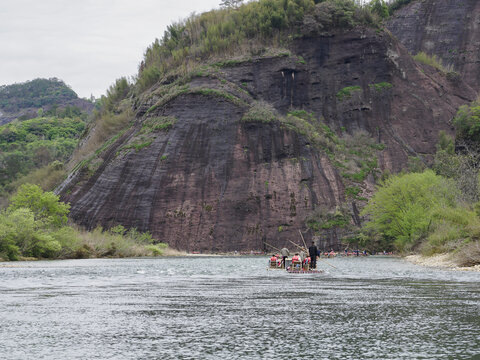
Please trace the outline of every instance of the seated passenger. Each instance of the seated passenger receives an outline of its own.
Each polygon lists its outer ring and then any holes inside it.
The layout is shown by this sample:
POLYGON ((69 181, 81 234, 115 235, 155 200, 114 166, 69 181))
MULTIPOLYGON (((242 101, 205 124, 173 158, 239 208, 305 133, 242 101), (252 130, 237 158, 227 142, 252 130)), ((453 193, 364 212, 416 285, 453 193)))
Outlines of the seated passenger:
POLYGON ((277 258, 275 254, 272 254, 271 258, 270 259, 270 267, 276 267, 278 266, 277 263, 278 258, 277 258))
POLYGON ((296 267, 300 267, 301 263, 300 257, 298 253, 296 253, 292 258, 292 268, 295 264, 296 267))
POLYGON ((311 259, 310 257, 306 257, 303 262, 303 268, 307 270, 309 269, 309 266, 311 259))

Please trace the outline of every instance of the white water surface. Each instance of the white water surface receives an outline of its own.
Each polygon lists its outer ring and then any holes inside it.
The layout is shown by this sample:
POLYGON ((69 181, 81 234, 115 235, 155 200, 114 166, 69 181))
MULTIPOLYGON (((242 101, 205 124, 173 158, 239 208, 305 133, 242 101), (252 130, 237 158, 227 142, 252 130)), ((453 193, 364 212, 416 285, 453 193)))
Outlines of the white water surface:
POLYGON ((0 263, 0 358, 6 359, 351 359, 480 359, 480 272, 458 272, 420 267, 395 257, 339 258, 327 260, 333 267, 320 260, 317 267, 325 270, 325 274, 289 274, 281 270, 267 270, 268 257, 183 257, 177 258, 121 259, 101 259, 0 263))

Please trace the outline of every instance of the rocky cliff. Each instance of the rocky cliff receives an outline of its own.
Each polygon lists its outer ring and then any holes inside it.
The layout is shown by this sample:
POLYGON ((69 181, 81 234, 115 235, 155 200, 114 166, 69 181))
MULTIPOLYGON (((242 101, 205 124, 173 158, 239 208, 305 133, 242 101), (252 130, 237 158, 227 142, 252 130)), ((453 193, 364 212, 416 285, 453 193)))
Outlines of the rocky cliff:
POLYGON ((427 0, 425 1, 415 1, 397 11, 387 23, 388 29, 398 38, 411 54, 416 54, 422 51, 432 55, 437 55, 448 69, 459 73, 465 82, 477 91, 480 86, 480 73, 478 65, 480 61, 480 2, 473 0, 427 0))
MULTIPOLYGON (((299 237, 298 230, 302 230, 308 241, 315 232, 306 226, 306 218, 319 209, 351 208, 352 222, 357 222, 355 200, 345 194, 346 187, 356 189, 366 197, 373 187, 375 169, 398 171, 406 165, 409 157, 417 157, 427 162, 434 152, 439 130, 452 131, 450 121, 459 106, 473 99, 476 94, 461 82, 452 82, 436 70, 421 66, 413 61, 405 47, 387 32, 358 27, 350 31, 337 31, 326 34, 310 34, 294 41, 289 53, 226 62, 192 74, 182 83, 164 82, 135 100, 135 124, 101 152, 93 167, 79 166, 60 189, 63 200, 71 202, 71 215, 76 222, 87 227, 122 225, 151 231, 156 238, 180 249, 207 252, 265 249, 265 242, 280 247, 299 237), (374 150, 370 168, 362 178, 345 170, 355 151, 345 151, 342 140, 363 133, 374 143, 367 146, 374 150), (273 114, 272 119, 250 116, 252 109, 273 114), (291 113, 309 114, 296 123, 289 121, 291 113), (332 139, 341 139, 328 145, 329 130, 332 139), (343 162, 338 160, 342 152, 343 162)), ((319 243, 323 247, 340 247, 338 232, 333 231, 319 243)), ((364 162, 359 162, 358 171, 363 171, 364 162)))

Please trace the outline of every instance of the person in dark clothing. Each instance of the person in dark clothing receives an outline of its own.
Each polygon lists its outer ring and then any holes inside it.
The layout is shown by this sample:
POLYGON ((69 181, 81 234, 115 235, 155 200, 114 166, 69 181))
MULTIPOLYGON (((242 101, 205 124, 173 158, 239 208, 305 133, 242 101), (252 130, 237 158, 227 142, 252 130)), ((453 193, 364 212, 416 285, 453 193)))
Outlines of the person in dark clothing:
POLYGON ((289 250, 287 248, 283 248, 281 249, 282 261, 282 267, 285 268, 285 262, 286 258, 290 255, 289 250))
POLYGON ((316 262, 318 251, 317 247, 316 247, 314 242, 312 242, 312 245, 308 248, 310 259, 311 259, 310 266, 311 269, 316 269, 316 262))

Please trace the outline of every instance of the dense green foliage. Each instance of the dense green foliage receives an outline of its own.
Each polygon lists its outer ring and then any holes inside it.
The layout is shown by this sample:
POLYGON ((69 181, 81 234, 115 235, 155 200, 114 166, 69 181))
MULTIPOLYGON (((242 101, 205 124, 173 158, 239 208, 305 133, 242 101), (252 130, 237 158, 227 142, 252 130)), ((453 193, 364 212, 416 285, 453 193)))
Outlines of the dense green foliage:
POLYGON ((121 77, 115 81, 115 83, 111 85, 107 91, 106 96, 101 97, 99 106, 101 107, 104 112, 109 112, 116 111, 121 101, 125 99, 128 95, 131 89, 131 85, 125 77, 121 77))
POLYGON ((0 108, 5 111, 14 113, 22 109, 29 108, 51 107, 55 105, 63 104, 67 102, 78 98, 77 94, 62 81, 55 78, 49 79, 37 79, 23 83, 0 86, 0 108))
POLYGON ((360 86, 350 86, 342 89, 336 94, 337 99, 340 101, 342 101, 346 99, 350 99, 355 92, 361 92, 362 90, 360 86))
POLYGON ((73 118, 42 117, 23 121, 15 121, 6 125, 0 126, 0 186, 6 186, 20 176, 26 174, 34 169, 46 166, 55 161, 64 162, 70 157, 77 144, 79 136, 82 134, 85 128, 85 122, 79 117, 73 118))
POLYGON ((369 88, 378 92, 380 92, 388 90, 394 87, 393 86, 393 85, 387 82, 380 82, 382 83, 377 83, 369 84, 369 88))
POLYGON ((41 221, 48 225, 56 227, 60 227, 66 224, 70 206, 59 201, 59 197, 51 192, 44 192, 41 188, 36 185, 28 184, 20 185, 19 191, 11 199, 11 203, 8 210, 13 211, 23 208, 27 208, 32 212, 35 221, 41 221))
POLYGON ((457 132, 457 137, 461 139, 465 139, 471 141, 480 145, 480 102, 475 102, 470 105, 464 105, 460 107, 453 121, 455 127, 457 132))
POLYGON ((38 186, 27 184, 21 186, 16 194, 12 197, 10 207, 0 212, 0 259, 9 260, 17 260, 22 257, 47 258, 76 258, 106 256, 130 256, 161 255, 167 246, 163 244, 155 244, 150 234, 139 232, 135 229, 127 230, 120 225, 107 231, 99 228, 89 233, 83 232, 66 225, 69 205, 59 201, 59 197, 51 192, 43 192, 38 186))
MULTIPOLYGON (((393 249, 405 252, 416 249, 427 255, 436 253, 453 252, 463 253, 467 248, 477 249, 480 238, 480 222, 479 213, 473 210, 471 205, 459 200, 460 191, 456 187, 454 180, 446 178, 436 174, 431 170, 427 170, 422 173, 408 173, 389 177, 385 182, 381 183, 377 191, 363 210, 363 214, 369 216, 370 220, 363 228, 365 244, 374 245, 378 248, 393 249)), ((480 256, 468 256, 461 255, 457 260, 460 265, 474 265, 480 262, 480 256)))
POLYGON ((375 21, 369 7, 360 7, 352 0, 326 0, 322 1, 304 0, 261 0, 247 3, 235 8, 229 7, 192 16, 185 20, 168 26, 161 40, 157 39, 145 52, 144 59, 141 64, 137 84, 138 90, 142 91, 153 85, 164 75, 174 69, 187 70, 199 62, 221 55, 229 55, 260 54, 268 47, 277 47, 286 46, 294 37, 301 36, 305 18, 308 14, 310 20, 318 24, 318 28, 325 30, 341 27, 350 27, 360 24, 373 25, 375 21))
POLYGON ((451 182, 437 175, 429 170, 423 173, 413 173, 396 176, 392 176, 382 183, 363 211, 372 218, 366 226, 366 230, 371 229, 394 242, 397 248, 401 250, 414 246, 423 238, 427 236, 435 212, 442 208, 454 208, 456 200, 454 186, 451 182))
POLYGON ((385 1, 383 0, 371 0, 369 5, 371 10, 382 18, 387 18, 389 15, 389 7, 385 1))

